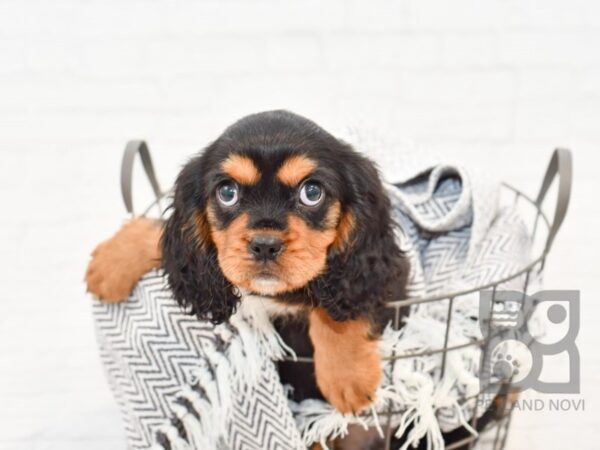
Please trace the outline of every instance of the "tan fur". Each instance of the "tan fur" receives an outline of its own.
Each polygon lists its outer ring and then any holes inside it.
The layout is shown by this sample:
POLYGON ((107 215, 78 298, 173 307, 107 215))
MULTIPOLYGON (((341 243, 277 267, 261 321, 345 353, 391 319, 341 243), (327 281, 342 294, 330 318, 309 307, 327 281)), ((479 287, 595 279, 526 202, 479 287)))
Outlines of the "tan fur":
POLYGON ((221 167, 224 173, 225 173, 240 184, 253 185, 259 181, 260 177, 260 173, 251 158, 236 154, 232 154, 222 163, 221 167))
POLYGON ((351 211, 347 211, 342 217, 337 228, 336 236, 335 240, 332 245, 332 248, 337 251, 342 251, 347 248, 352 246, 351 236, 354 229, 355 223, 354 216, 351 211))
POLYGON ((283 184, 290 186, 295 186, 306 177, 315 169, 317 165, 315 161, 303 155, 296 155, 287 159, 278 170, 277 177, 283 184))
MULTIPOLYGON (((217 229, 214 215, 209 206, 208 219, 212 229, 211 233, 212 239, 218 251, 218 260, 225 277, 235 285, 267 295, 272 295, 300 288, 325 270, 328 247, 333 243, 336 237, 336 229, 332 227, 324 230, 314 230, 300 218, 292 213, 288 217, 288 230, 284 232, 275 230, 251 230, 247 228, 248 218, 247 214, 242 214, 238 217, 225 229, 217 229), (267 234, 276 236, 284 241, 284 250, 279 258, 267 267, 277 279, 267 288, 258 284, 254 279, 264 268, 253 260, 248 253, 248 245, 251 239, 259 234, 267 234)), ((330 208, 331 223, 335 223, 339 208, 339 204, 330 208)))
POLYGON ((324 224, 325 228, 335 228, 339 223, 340 219, 341 205, 339 201, 335 201, 329 208, 325 217, 324 224))
POLYGON ((302 219, 292 214, 288 215, 288 230, 284 240, 285 250, 281 255, 278 262, 284 269, 286 279, 289 289, 295 289, 303 286, 325 270, 327 253, 328 248, 335 239, 335 229, 331 228, 322 230, 314 230, 302 219))
POLYGON ((194 214, 194 219, 195 235, 197 244, 200 249, 204 249, 211 241, 210 231, 210 227, 207 221, 205 213, 199 211, 194 214))
POLYGON ((85 277, 88 291, 101 300, 111 303, 127 299, 134 286, 145 273, 152 269, 160 266, 161 253, 159 243, 162 230, 162 224, 151 219, 141 218, 136 218, 125 224, 114 236, 98 245, 92 253, 92 258, 88 265, 85 277))
POLYGON ((309 334, 314 346, 314 357, 316 381, 319 388, 326 399, 339 411, 343 413, 356 413, 369 406, 374 399, 375 392, 381 381, 381 363, 376 341, 370 335, 370 323, 365 320, 353 320, 341 322, 335 322, 322 308, 316 308, 310 313, 309 326, 309 334))

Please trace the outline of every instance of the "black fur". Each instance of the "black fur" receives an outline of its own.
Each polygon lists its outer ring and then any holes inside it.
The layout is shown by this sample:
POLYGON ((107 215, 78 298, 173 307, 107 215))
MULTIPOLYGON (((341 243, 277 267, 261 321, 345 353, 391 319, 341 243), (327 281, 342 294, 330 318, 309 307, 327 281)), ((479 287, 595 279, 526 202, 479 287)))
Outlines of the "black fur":
POLYGON ((344 207, 352 211, 355 222, 351 245, 342 253, 330 252, 327 262, 328 271, 309 283, 309 291, 319 305, 326 309, 333 319, 341 321, 366 316, 372 317, 379 312, 387 301, 404 298, 408 262, 397 245, 394 236, 394 225, 390 213, 390 202, 385 192, 373 163, 366 158, 353 151, 348 145, 340 149, 347 156, 338 155, 344 162, 339 168, 346 191, 344 195, 344 207))
POLYGON ((197 235, 194 223, 195 215, 205 208, 208 194, 205 188, 204 175, 207 171, 205 157, 197 157, 188 163, 178 177, 172 206, 173 211, 165 226, 162 238, 162 265, 167 275, 168 282, 175 298, 181 306, 188 308, 199 318, 210 320, 214 323, 220 323, 228 319, 234 312, 240 298, 236 288, 225 278, 218 264, 216 249, 210 241, 204 241, 197 235))
MULTIPOLYGON (((326 207, 336 200, 340 201, 343 211, 351 211, 355 222, 351 243, 342 251, 329 251, 326 271, 296 291, 283 294, 279 298, 292 302, 303 302, 324 307, 335 320, 345 320, 360 317, 374 317, 388 299, 403 297, 408 263, 395 242, 389 202, 373 163, 309 120, 286 111, 273 111, 247 116, 230 127, 200 155, 190 161, 178 177, 173 204, 173 213, 167 222, 163 238, 163 265, 175 297, 180 304, 191 307, 198 317, 220 322, 230 317, 239 301, 237 290, 225 277, 219 268, 216 249, 211 240, 199 237, 194 222, 196 215, 205 210, 223 176, 219 171, 220 163, 233 152, 249 155, 258 166, 262 174, 274 174, 286 158, 295 154, 303 154, 318 162, 314 175, 324 187, 327 195, 324 206, 310 210, 298 208, 294 189, 273 181, 274 177, 263 176, 256 186, 240 187, 245 200, 243 207, 257 227, 264 227, 266 222, 273 228, 286 228, 288 212, 300 216, 312 229, 319 229, 323 224, 326 207)), ((222 227, 227 227, 239 212, 220 208, 215 214, 222 227)))

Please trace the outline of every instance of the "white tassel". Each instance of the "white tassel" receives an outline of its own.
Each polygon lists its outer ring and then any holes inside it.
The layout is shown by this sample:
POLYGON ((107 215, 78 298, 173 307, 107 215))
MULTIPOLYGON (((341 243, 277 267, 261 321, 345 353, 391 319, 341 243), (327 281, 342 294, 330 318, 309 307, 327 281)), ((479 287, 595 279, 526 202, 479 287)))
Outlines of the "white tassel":
MULTIPOLYGON (((210 427, 203 426, 202 422, 201 422, 183 406, 176 404, 172 404, 172 410, 180 420, 184 427, 187 438, 187 443, 193 448, 209 448, 213 440, 210 439, 210 434, 207 429, 210 427)), ((204 412, 201 408, 198 412, 204 412)))
MULTIPOLYGON (((263 351, 265 356, 273 360, 280 360, 289 355, 296 359, 295 352, 285 343, 272 324, 269 314, 268 307, 263 305, 260 297, 246 294, 236 314, 231 318, 234 325, 247 329, 250 333, 246 336, 241 336, 242 339, 253 340, 259 344, 254 347, 263 351)), ((249 348, 246 344, 244 348, 249 348)))
POLYGON ((186 441, 179 436, 179 432, 174 426, 170 425, 165 426, 160 428, 159 431, 165 434, 168 438, 171 450, 194 450, 186 441))

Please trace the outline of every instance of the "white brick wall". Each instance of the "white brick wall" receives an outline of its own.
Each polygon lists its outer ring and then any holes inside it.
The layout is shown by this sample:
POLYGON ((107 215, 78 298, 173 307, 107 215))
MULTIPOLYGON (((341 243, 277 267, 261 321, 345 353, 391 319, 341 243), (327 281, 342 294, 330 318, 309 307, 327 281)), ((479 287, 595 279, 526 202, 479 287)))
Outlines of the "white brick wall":
POLYGON ((0 0, 0 195, 5 201, 0 223, 2 290, 0 296, 0 449, 123 448, 120 425, 97 360, 88 302, 83 293, 82 275, 90 248, 117 226, 123 215, 117 184, 120 153, 127 138, 145 138, 151 143, 163 183, 169 185, 184 159, 213 138, 230 122, 251 111, 283 107, 306 115, 334 130, 354 120, 491 169, 532 193, 537 186, 551 147, 562 144, 575 148, 576 183, 570 215, 547 267, 549 287, 582 288, 585 316, 580 339, 587 413, 578 415, 522 414, 516 417, 510 448, 590 448, 590 425, 597 425, 598 358, 594 343, 598 336, 593 318, 600 310, 593 296, 597 274, 597 236, 600 214, 597 202, 600 132, 600 3, 593 0, 378 0, 370 1, 182 0, 174 3, 161 0, 0 0))

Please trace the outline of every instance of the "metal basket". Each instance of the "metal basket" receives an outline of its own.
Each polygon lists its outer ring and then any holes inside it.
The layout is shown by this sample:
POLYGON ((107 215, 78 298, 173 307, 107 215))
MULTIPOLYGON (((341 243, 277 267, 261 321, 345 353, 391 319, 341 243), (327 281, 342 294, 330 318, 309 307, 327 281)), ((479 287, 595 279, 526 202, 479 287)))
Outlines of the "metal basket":
MULTIPOLYGON (((566 149, 556 149, 553 153, 537 197, 533 199, 519 190, 506 183, 502 184, 503 195, 516 205, 524 207, 531 217, 530 238, 541 244, 529 263, 510 275, 485 285, 475 286, 469 289, 421 298, 409 298, 388 303, 387 307, 393 309, 393 328, 400 329, 403 310, 417 304, 432 302, 443 302, 447 304, 447 315, 444 344, 441 348, 408 354, 395 354, 383 359, 392 360, 392 371, 397 360, 435 354, 439 354, 442 360, 441 373, 443 377, 448 352, 471 346, 479 346, 483 352, 482 361, 490 350, 489 345, 492 336, 488 335, 483 339, 465 344, 448 346, 449 333, 452 326, 452 315, 454 300, 458 297, 483 291, 491 291, 493 303, 497 291, 503 283, 524 279, 522 290, 524 294, 528 293, 532 274, 541 272, 556 236, 566 215, 570 197, 572 181, 572 161, 571 152, 566 149), (542 208, 555 177, 558 179, 557 197, 551 221, 542 208)), ((471 435, 446 446, 446 450, 471 449, 478 443, 480 436, 486 435, 491 438, 485 447, 478 446, 481 450, 502 450, 506 445, 514 404, 508 399, 514 387, 509 379, 503 386, 497 398, 501 403, 498 409, 499 412, 477 436, 471 435)), ((161 213, 161 200, 170 193, 161 191, 155 176, 147 145, 142 141, 130 141, 127 146, 123 160, 121 178, 123 199, 128 212, 134 215, 131 188, 132 170, 135 156, 139 153, 156 198, 142 214, 146 215, 156 206, 161 213)), ((392 418, 402 412, 389 410, 378 415, 387 417, 381 422, 385 435, 385 450, 391 450, 392 428, 392 418)), ((463 402, 475 400, 475 410, 469 424, 477 430, 479 399, 485 393, 481 391, 474 396, 467 398, 463 402)), ((297 358, 296 362, 312 362, 312 358, 297 358)), ((482 320, 492 321, 495 308, 490 308, 490 317, 482 320)))
MULTIPOLYGON (((447 315, 444 344, 442 348, 430 350, 421 353, 397 354, 387 358, 392 361, 392 370, 396 360, 440 353, 442 377, 445 369, 447 353, 468 346, 479 346, 482 350, 482 360, 485 360, 487 352, 493 350, 489 348, 490 335, 478 341, 454 346, 448 346, 449 331, 452 325, 452 315, 454 299, 461 296, 487 290, 491 290, 493 304, 496 292, 502 284, 524 278, 522 290, 524 294, 528 293, 531 276, 534 271, 542 272, 548 254, 567 212, 572 182, 572 163, 571 152, 566 149, 556 149, 553 153, 537 197, 535 200, 507 183, 502 184, 503 194, 512 197, 512 202, 526 207, 533 216, 530 234, 532 241, 538 240, 545 227, 545 234, 541 248, 527 265, 508 276, 482 286, 474 286, 470 289, 422 298, 410 298, 389 303, 386 307, 394 309, 394 328, 399 329, 402 309, 409 308, 413 305, 430 302, 447 302, 447 315), (542 208, 552 182, 558 176, 558 187, 556 204, 551 222, 542 208)), ((493 437, 487 448, 491 450, 500 450, 505 448, 514 405, 509 399, 513 384, 508 380, 503 386, 499 398, 501 402, 499 413, 479 435, 490 433, 493 437)), ((459 449, 473 449, 480 436, 470 436, 446 446, 446 450, 459 449)), ((390 442, 392 433, 391 418, 399 412, 387 411, 385 423, 386 450, 391 450, 390 442)), ((477 407, 484 392, 480 391, 475 397, 475 410, 470 423, 473 428, 477 428, 477 407)), ((490 308, 490 317, 482 320, 493 320, 494 308, 490 308)), ((463 400, 471 401, 473 397, 463 400)))

